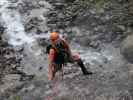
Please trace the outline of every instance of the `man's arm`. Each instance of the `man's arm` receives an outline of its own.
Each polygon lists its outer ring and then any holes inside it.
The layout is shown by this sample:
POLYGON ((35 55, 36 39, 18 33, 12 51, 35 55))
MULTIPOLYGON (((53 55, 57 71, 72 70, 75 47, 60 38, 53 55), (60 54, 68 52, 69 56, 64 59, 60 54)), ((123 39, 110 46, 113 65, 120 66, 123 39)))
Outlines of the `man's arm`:
POLYGON ((67 41, 63 39, 63 44, 67 51, 71 54, 71 50, 67 41))
POLYGON ((53 64, 55 56, 55 50, 54 49, 50 49, 48 56, 48 63, 49 61, 48 70, 48 76, 49 80, 52 80, 53 78, 53 64))
POLYGON ((48 58, 50 62, 53 62, 55 57, 55 50, 54 49, 50 49, 49 51, 48 58))

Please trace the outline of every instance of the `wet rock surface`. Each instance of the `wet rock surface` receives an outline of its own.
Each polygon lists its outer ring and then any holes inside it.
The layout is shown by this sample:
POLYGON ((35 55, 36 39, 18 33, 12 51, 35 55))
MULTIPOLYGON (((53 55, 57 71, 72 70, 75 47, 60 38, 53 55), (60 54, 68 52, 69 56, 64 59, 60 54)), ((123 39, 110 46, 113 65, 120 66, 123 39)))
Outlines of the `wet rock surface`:
MULTIPOLYGON (((129 2, 125 0, 115 0, 109 1, 101 0, 90 0, 89 2, 85 0, 45 0, 11 0, 11 4, 7 8, 12 12, 18 11, 16 12, 20 14, 22 20, 21 21, 24 28, 24 32, 29 35, 34 37, 38 36, 37 41, 33 41, 31 44, 25 43, 20 46, 13 46, 8 44, 8 40, 4 40, 2 35, 4 28, 0 27, 0 31, 2 31, 0 34, 0 79, 0 100, 133 100, 133 84, 132 80, 133 76, 133 65, 126 61, 124 57, 121 55, 120 48, 121 41, 129 35, 132 31, 132 13, 131 7, 132 2, 129 2), (76 64, 68 64, 64 66, 64 76, 62 81, 61 76, 58 72, 54 81, 49 82, 47 76, 47 69, 48 65, 47 56, 45 53, 45 48, 48 42, 46 37, 48 32, 53 30, 56 30, 65 35, 67 34, 67 37, 71 45, 73 52, 78 52, 83 60, 88 70, 92 70, 93 74, 88 76, 84 76, 76 64), (128 7, 130 3, 130 10, 128 7)), ((128 41, 132 41, 132 39, 126 39, 122 48, 129 47, 131 43, 128 44, 128 41)), ((132 60, 132 53, 130 49, 123 49, 123 52, 126 52, 132 60)))
POLYGON ((133 50, 132 51, 133 45, 132 46, 133 35, 130 35, 122 42, 121 47, 121 51, 125 57, 125 59, 126 57, 128 61, 133 62, 133 58, 132 54, 133 50))
POLYGON ((70 32, 73 33, 75 32, 73 28, 76 27, 81 31, 75 30, 79 33, 84 37, 89 37, 91 38, 96 37, 94 38, 96 39, 92 40, 97 42, 99 40, 105 42, 113 43, 114 45, 118 45, 121 40, 125 37, 125 34, 132 32, 128 30, 131 26, 132 20, 132 16, 129 12, 129 2, 123 1, 121 2, 117 0, 110 1, 98 0, 87 1, 87 0, 81 1, 83 0, 77 0, 67 3, 63 3, 57 0, 51 3, 54 7, 53 7, 52 11, 49 12, 47 16, 49 18, 47 23, 50 28, 51 26, 51 29, 59 29, 64 30, 63 32, 65 33, 68 29, 72 31, 70 32), (58 7, 59 5, 60 7, 60 8, 58 7))

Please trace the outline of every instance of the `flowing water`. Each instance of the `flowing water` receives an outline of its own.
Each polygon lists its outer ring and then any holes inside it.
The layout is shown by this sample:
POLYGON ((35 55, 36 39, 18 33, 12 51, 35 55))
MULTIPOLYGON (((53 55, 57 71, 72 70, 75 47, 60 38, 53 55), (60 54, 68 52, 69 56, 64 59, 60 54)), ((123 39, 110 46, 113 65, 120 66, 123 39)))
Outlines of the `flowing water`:
POLYGON ((6 25, 4 25, 7 29, 6 28, 6 33, 8 37, 9 44, 16 46, 17 45, 21 45, 25 43, 30 43, 34 41, 34 40, 35 39, 30 36, 26 35, 25 30, 24 32, 24 27, 21 21, 21 17, 18 11, 13 9, 8 9, 8 8, 11 4, 11 2, 7 0, 2 0, 0 1, 1 9, 0 8, 1 15, 1 19, 4 23, 6 25))
MULTIPOLYGON (((4 27, 6 27, 6 31, 4 35, 4 36, 7 40, 10 45, 14 46, 14 48, 18 47, 22 47, 24 48, 24 52, 27 53, 28 58, 27 59, 29 58, 29 62, 25 62, 28 64, 33 57, 34 60, 30 63, 34 62, 33 63, 39 62, 38 61, 36 58, 41 54, 41 49, 38 44, 37 41, 37 39, 41 37, 46 38, 48 37, 48 34, 40 35, 38 35, 30 33, 26 33, 24 27, 24 23, 22 23, 22 17, 20 13, 19 13, 17 9, 10 9, 10 6, 15 4, 13 3, 9 0, 1 0, 0 3, 0 11, 1 15, 0 17, 3 24, 4 22, 4 27)), ((32 72, 32 69, 35 69, 33 68, 31 68, 31 71, 29 72, 32 72)), ((40 65, 41 67, 41 64, 37 64, 38 66, 40 65)), ((33 64, 31 64, 35 66, 32 66, 32 67, 36 66, 33 64)), ((42 59, 41 57, 38 58, 42 59)), ((17 2, 16 5, 17 7, 17 2)), ((27 66, 26 68, 28 68, 27 66)), ((34 71, 35 73, 35 70, 34 71)))

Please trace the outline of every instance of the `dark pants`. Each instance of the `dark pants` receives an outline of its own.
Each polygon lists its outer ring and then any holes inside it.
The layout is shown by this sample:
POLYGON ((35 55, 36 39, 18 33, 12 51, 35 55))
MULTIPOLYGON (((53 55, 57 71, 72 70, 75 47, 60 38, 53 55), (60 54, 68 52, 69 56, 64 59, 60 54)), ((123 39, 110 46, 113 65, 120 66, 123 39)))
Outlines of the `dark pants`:
MULTIPOLYGON (((65 60, 66 58, 65 63, 75 63, 76 62, 81 69, 82 73, 84 74, 88 73, 88 72, 84 64, 83 63, 83 62, 79 56, 80 55, 74 54, 76 55, 69 55, 65 58, 65 60)), ((62 68, 63 64, 55 64, 55 69, 54 67, 55 71, 54 69, 54 75, 58 70, 62 70, 62 68)))
POLYGON ((79 57, 80 56, 76 54, 71 56, 70 56, 69 60, 70 58, 70 63, 72 63, 76 62, 81 69, 82 73, 84 74, 88 73, 88 72, 84 64, 83 63, 82 59, 79 57))

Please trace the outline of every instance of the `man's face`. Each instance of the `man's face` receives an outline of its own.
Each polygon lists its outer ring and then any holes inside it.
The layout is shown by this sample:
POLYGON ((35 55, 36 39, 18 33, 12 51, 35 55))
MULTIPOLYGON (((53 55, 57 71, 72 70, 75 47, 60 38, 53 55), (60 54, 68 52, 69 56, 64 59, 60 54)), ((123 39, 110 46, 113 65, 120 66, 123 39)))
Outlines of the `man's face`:
POLYGON ((55 44, 56 43, 56 39, 51 39, 51 42, 55 44))
POLYGON ((52 43, 56 43, 59 38, 59 37, 55 39, 50 38, 50 39, 52 43))

